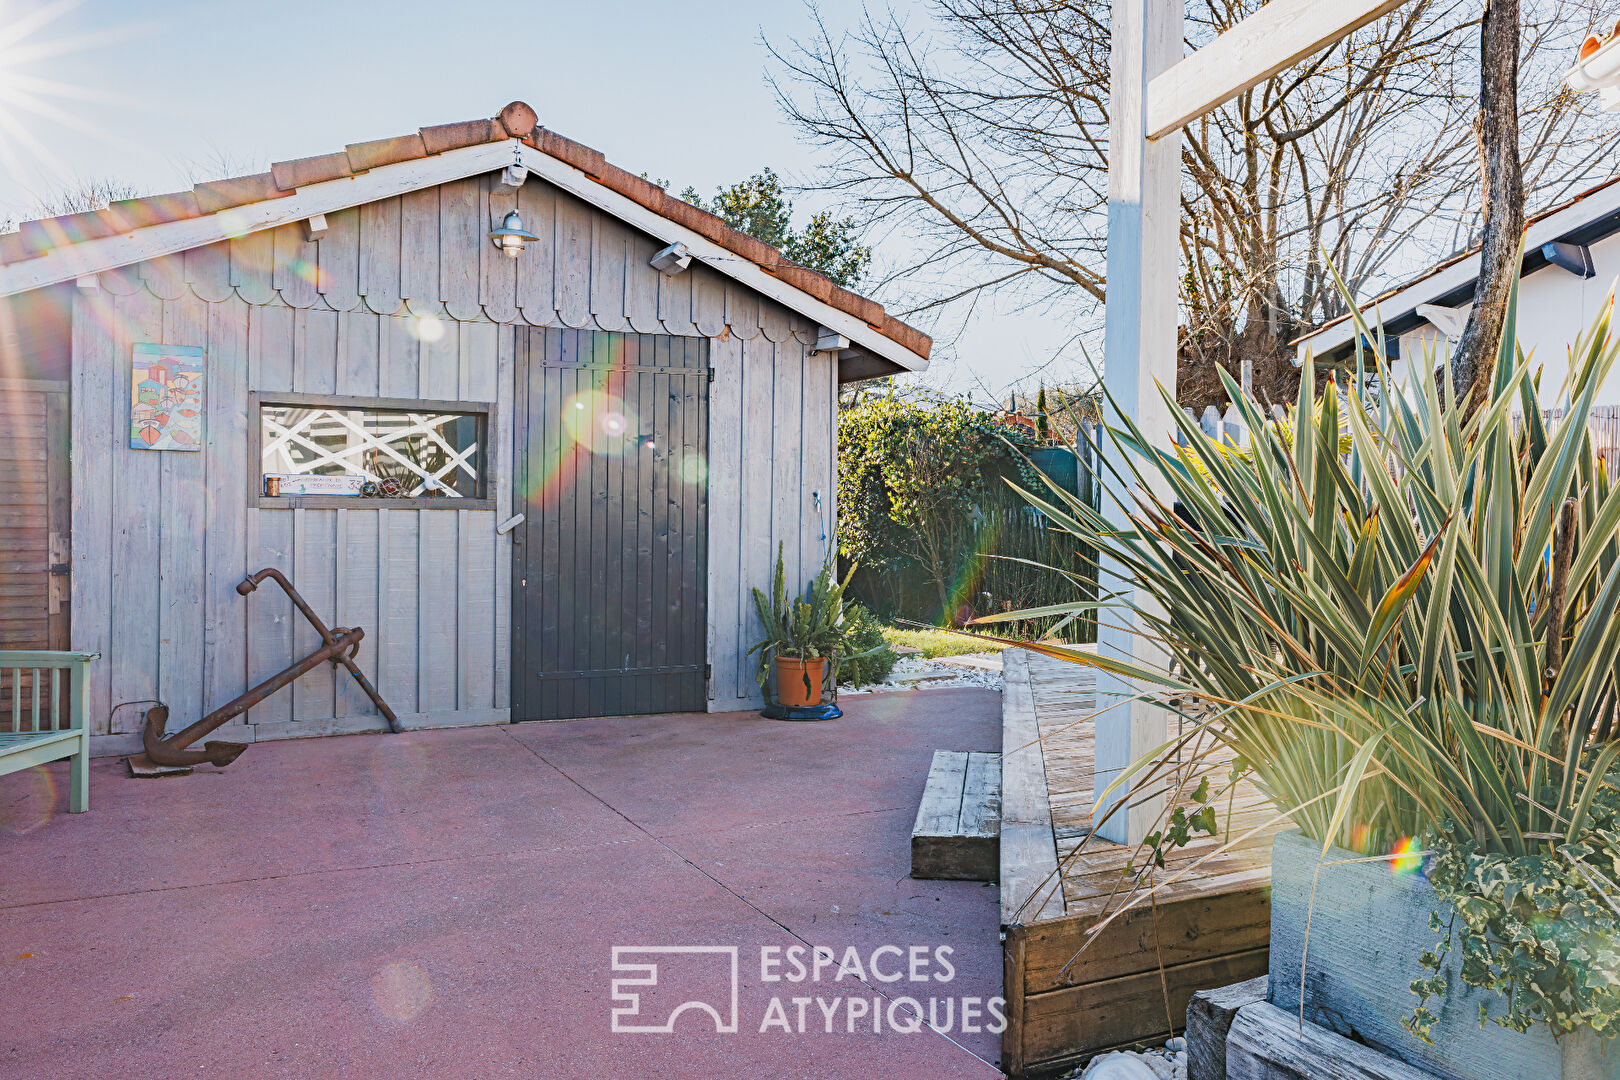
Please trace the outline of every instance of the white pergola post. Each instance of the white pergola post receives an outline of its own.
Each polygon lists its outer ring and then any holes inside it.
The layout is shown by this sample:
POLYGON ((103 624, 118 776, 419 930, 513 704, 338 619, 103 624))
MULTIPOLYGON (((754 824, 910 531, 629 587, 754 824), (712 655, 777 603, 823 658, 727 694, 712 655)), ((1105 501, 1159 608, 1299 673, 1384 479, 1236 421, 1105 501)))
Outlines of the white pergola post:
MULTIPOLYGON (((1139 424, 1149 438, 1169 439, 1174 426, 1157 384, 1175 395, 1179 265, 1180 127, 1156 141, 1148 138, 1147 83, 1183 57, 1184 0, 1113 0, 1112 21, 1108 195, 1107 292, 1105 323, 1105 383, 1119 410, 1139 424)), ((1128 682, 1100 671, 1097 675, 1098 707, 1117 702, 1095 721, 1094 792, 1099 797, 1129 763, 1165 740, 1166 712, 1156 706, 1126 700, 1134 691, 1128 682)), ((1100 617, 1098 653, 1154 665, 1162 663, 1158 648, 1134 632, 1131 618, 1111 610, 1100 617)), ((1123 843, 1137 843, 1152 827, 1163 803, 1159 800, 1133 801, 1134 805, 1119 809, 1097 830, 1100 836, 1123 843)), ((1105 595, 1130 588, 1119 567, 1106 560, 1099 569, 1100 592, 1105 595)), ((1128 529, 1123 510, 1105 495, 1103 510, 1113 526, 1128 529)), ((1098 811, 1099 820, 1122 797, 1117 791, 1098 811)), ((1124 472, 1125 462, 1115 460, 1114 467, 1124 472)))
MULTIPOLYGON (((1183 57, 1184 0, 1114 0, 1112 11, 1105 363, 1105 382, 1120 411, 1132 417, 1149 439, 1168 447, 1174 423, 1155 383, 1174 396, 1178 314, 1180 137, 1182 127, 1291 64, 1322 49, 1401 4, 1405 0, 1272 0, 1198 51, 1183 57)), ((1097 796, 1132 762, 1163 742, 1168 732, 1164 710, 1126 701, 1135 690, 1127 682, 1098 671, 1098 706, 1119 702, 1096 718, 1094 789, 1097 796)), ((1153 666, 1163 662, 1159 648, 1135 633, 1129 618, 1111 610, 1100 618, 1098 653, 1153 666)), ((1160 816, 1162 798, 1118 810, 1097 832, 1106 839, 1138 843, 1160 816)), ((1130 588, 1119 567, 1105 561, 1099 569, 1099 587, 1104 595, 1130 588)), ((1131 494, 1115 488, 1104 499, 1104 512, 1115 527, 1128 527, 1112 498, 1133 506, 1131 494)), ((1117 793, 1096 812, 1101 819, 1122 796, 1117 793)))

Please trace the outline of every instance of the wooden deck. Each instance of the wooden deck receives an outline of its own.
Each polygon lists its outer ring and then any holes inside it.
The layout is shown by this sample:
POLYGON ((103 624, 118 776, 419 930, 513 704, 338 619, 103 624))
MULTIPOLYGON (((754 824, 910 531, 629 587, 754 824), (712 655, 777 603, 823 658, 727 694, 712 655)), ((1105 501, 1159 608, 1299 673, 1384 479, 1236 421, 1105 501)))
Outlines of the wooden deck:
MULTIPOLYGON (((1201 837, 1167 856, 1165 868, 1154 868, 1147 853, 1092 836, 1094 683, 1092 669, 1031 653, 1009 651, 1004 699, 1004 803, 1014 820, 1003 824, 1001 880, 1009 1025, 1003 1039, 1004 1067, 1015 1076, 1064 1066, 1106 1049, 1160 1040, 1183 1028, 1187 1001, 1195 990, 1242 981, 1267 970, 1271 839, 1287 824, 1268 822, 1275 814, 1255 789, 1244 783, 1217 803, 1218 838, 1201 837), (1141 902, 1095 936, 1086 932, 1127 903, 1140 884, 1157 881, 1162 887, 1152 902, 1141 902), (1251 832, 1254 836, 1192 868, 1222 843, 1251 832), (1019 750, 1038 735, 1041 744, 1019 750)), ((1188 807, 1201 772, 1211 772, 1211 790, 1224 789, 1230 756, 1212 752, 1195 765, 1196 748, 1189 747, 1168 782, 1188 807)))

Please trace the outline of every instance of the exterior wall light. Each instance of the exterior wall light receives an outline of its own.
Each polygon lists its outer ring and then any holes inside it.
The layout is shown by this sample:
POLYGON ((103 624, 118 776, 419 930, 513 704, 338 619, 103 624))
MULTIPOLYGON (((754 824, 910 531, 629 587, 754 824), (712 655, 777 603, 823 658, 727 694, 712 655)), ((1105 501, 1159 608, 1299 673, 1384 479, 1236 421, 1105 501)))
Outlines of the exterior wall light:
POLYGON ((491 231, 488 235, 495 247, 514 259, 518 257, 526 241, 537 241, 539 237, 525 230, 523 222, 518 212, 514 210, 506 214, 500 228, 491 231))

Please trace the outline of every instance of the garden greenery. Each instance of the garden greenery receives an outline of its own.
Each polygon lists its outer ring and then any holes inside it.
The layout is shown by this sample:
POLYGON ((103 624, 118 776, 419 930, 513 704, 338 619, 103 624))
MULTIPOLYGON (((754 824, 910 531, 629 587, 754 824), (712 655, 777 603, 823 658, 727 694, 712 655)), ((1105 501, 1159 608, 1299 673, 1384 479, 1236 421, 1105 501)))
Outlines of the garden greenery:
POLYGON ((969 561, 975 559, 980 519, 985 505, 1004 496, 1003 478, 1023 468, 1026 485, 1035 483, 1038 475, 1024 463, 1018 450, 1034 448, 1034 436, 1027 429, 1010 427, 962 400, 928 401, 888 394, 872 396, 839 415, 838 494, 840 555, 877 573, 893 573, 920 566, 934 594, 926 610, 904 611, 911 617, 943 618, 968 597, 952 594, 969 561))
MULTIPOLYGON (((1123 529, 1058 489, 1025 497, 1126 574, 1135 590, 1016 615, 1093 611, 1099 619, 1125 617, 1160 644, 1170 661, 1166 671, 1096 654, 1049 650, 1054 656, 1112 671, 1186 716, 1185 734, 1137 762, 1123 782, 1163 787, 1162 761, 1206 737, 1229 749, 1265 796, 1316 841, 1378 856, 1420 837, 1439 853, 1433 883, 1463 921, 1463 978, 1509 992, 1507 1023, 1614 1031, 1620 1012, 1612 936, 1620 861, 1608 798, 1614 790, 1616 665, 1620 655, 1620 492, 1596 455, 1586 420, 1620 349, 1610 335, 1611 304, 1571 350, 1570 378, 1549 398, 1565 406, 1561 424, 1545 424, 1531 362, 1516 346, 1511 311, 1488 397, 1476 403, 1450 401, 1450 374, 1416 361, 1410 393, 1383 392, 1375 404, 1364 401, 1362 360, 1347 387, 1331 378, 1318 396, 1311 358, 1300 371, 1301 407, 1277 424, 1228 377, 1225 384, 1253 436, 1249 454, 1223 453, 1167 398, 1184 445, 1164 446, 1126 418, 1100 436, 1123 529)), ((1378 386, 1392 387, 1389 371, 1377 368, 1378 386)))
POLYGON ((849 657, 840 661, 840 681, 857 687, 883 682, 892 671, 899 658, 886 639, 881 624, 863 604, 848 601, 844 608, 844 629, 841 652, 849 657))

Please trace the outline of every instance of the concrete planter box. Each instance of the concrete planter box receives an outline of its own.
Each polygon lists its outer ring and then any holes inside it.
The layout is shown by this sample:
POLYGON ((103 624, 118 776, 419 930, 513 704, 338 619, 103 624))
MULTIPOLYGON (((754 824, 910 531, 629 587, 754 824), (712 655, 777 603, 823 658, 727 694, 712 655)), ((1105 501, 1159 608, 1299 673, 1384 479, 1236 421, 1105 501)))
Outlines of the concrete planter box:
MULTIPOLYGON (((1443 1000, 1431 999, 1429 1006, 1440 1017, 1431 1032, 1432 1046, 1407 1033, 1402 1019, 1418 1003, 1408 984, 1426 974, 1417 961, 1439 938, 1428 926, 1430 913, 1443 907, 1432 887, 1419 875, 1394 875, 1385 862, 1324 865, 1316 882, 1314 910, 1310 899, 1321 846, 1295 830, 1277 836, 1273 847, 1269 1001, 1289 1014, 1298 1015, 1303 959, 1305 1018, 1449 1080, 1620 1080, 1620 1045, 1606 1046, 1585 1033, 1555 1041, 1543 1024, 1521 1034, 1492 1023, 1479 1027, 1479 1005, 1483 1000, 1493 1016, 1501 1013, 1501 996, 1464 985, 1458 976, 1456 951, 1451 955, 1451 991, 1443 1000), (1305 950, 1307 911, 1310 915, 1309 948, 1305 950)), ((1351 852, 1333 847, 1323 862, 1359 858, 1351 852)))

